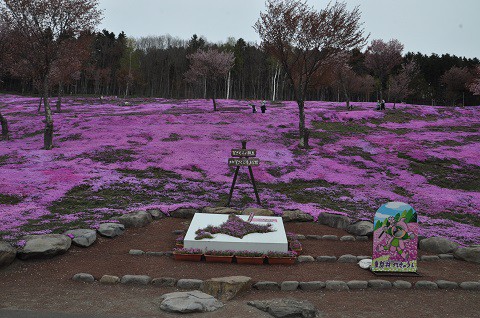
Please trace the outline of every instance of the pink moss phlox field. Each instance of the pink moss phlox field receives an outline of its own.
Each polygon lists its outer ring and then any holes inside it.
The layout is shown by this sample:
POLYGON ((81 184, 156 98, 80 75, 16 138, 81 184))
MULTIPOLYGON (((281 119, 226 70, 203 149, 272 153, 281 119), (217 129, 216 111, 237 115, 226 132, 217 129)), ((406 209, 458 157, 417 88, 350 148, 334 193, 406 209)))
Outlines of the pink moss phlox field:
POLYGON ((24 234, 59 232, 62 224, 74 227, 81 220, 94 229, 114 216, 140 209, 158 209, 166 215, 179 208, 195 208, 224 204, 235 171, 227 165, 231 148, 240 148, 242 139, 248 141, 247 148, 256 149, 262 164, 253 168, 263 205, 255 204, 252 186, 248 182, 247 168, 242 167, 232 201, 234 208, 266 207, 281 215, 284 210, 300 209, 316 217, 323 212, 344 214, 356 219, 372 219, 379 206, 388 201, 402 201, 411 205, 419 212, 420 234, 445 236, 464 244, 480 243, 480 195, 479 190, 456 185, 456 181, 479 173, 480 135, 480 107, 453 108, 397 104, 397 110, 392 110, 393 104, 387 104, 387 112, 375 111, 375 103, 354 103, 354 111, 346 111, 344 104, 328 102, 306 102, 307 125, 311 130, 311 149, 305 150, 297 148, 298 107, 295 102, 267 103, 267 114, 252 113, 247 101, 219 100, 219 112, 213 112, 210 100, 131 99, 128 106, 118 99, 78 98, 65 98, 62 113, 54 113, 55 133, 53 151, 43 151, 43 113, 37 113, 38 98, 0 95, 1 112, 9 121, 12 139, 0 142, 0 195, 15 201, 0 201, 0 236, 4 239, 13 240, 24 234), (129 195, 141 194, 150 199, 144 202, 139 199, 125 207, 107 206, 91 207, 64 213, 52 213, 52 205, 61 204, 73 189, 85 187, 90 191, 87 200, 94 202, 104 199, 96 196, 103 191, 128 191, 129 195))

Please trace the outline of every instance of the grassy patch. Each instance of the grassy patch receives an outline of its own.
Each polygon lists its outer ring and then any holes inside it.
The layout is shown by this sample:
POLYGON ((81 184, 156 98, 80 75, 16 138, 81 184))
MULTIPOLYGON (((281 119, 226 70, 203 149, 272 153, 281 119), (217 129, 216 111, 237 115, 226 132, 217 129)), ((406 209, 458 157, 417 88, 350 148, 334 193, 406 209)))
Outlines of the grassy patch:
POLYGON ((126 175, 135 177, 138 179, 162 179, 167 178, 182 179, 181 175, 178 174, 174 172, 165 170, 160 168, 152 167, 145 170, 125 169, 117 169, 117 171, 126 175))
POLYGON ((40 135, 44 133, 44 129, 42 129, 29 133, 27 133, 23 135, 23 138, 28 138, 40 135))
POLYGON ((165 138, 161 140, 165 142, 170 142, 182 140, 181 136, 175 133, 171 133, 168 138, 165 138))
POLYGON ((374 161, 370 154, 364 151, 359 147, 358 147, 352 146, 354 147, 345 147, 339 152, 338 153, 343 156, 349 156, 347 157, 354 156, 359 156, 364 159, 368 161, 374 161))
POLYGON ((7 155, 1 155, 0 158, 0 165, 2 165, 6 163, 9 158, 9 156, 7 155))
MULTIPOLYGON (((68 191, 63 198, 52 203, 49 207, 49 212, 61 214, 70 214, 80 212, 85 212, 100 208, 119 209, 125 209, 136 203, 143 203, 147 204, 161 198, 146 189, 139 189, 127 183, 116 183, 108 187, 94 191, 90 185, 83 185, 77 186, 68 191)), ((167 201, 167 198, 162 198, 163 202, 167 201)))
POLYGON ((368 127, 369 126, 362 125, 356 122, 347 122, 349 123, 341 122, 337 122, 313 121, 312 124, 315 129, 319 129, 330 132, 334 132, 339 133, 344 135, 357 134, 366 134, 372 131, 372 128, 368 127))
POLYGON ((428 130, 432 131, 453 132, 463 132, 478 133, 479 130, 480 132, 480 124, 471 124, 473 125, 465 126, 430 126, 429 125, 428 130))
POLYGON ((424 176, 430 184, 433 184, 443 188, 471 191, 478 191, 480 188, 480 169, 478 166, 470 165, 462 165, 458 160, 454 159, 445 160, 445 159, 430 158, 424 161, 414 159, 403 153, 399 153, 398 157, 406 159, 410 161, 410 170, 416 174, 424 176), (461 166, 461 168, 459 169, 452 167, 452 165, 461 166))
POLYGON ((117 149, 109 146, 99 150, 95 151, 90 157, 91 160, 108 164, 119 162, 131 162, 135 160, 132 156, 136 153, 132 150, 124 149, 117 149))
POLYGON ((20 203, 23 199, 22 197, 14 195, 2 194, 0 192, 0 204, 4 204, 13 205, 20 203))
POLYGON ((71 141, 80 140, 82 138, 82 134, 80 133, 76 133, 78 134, 73 134, 59 139, 59 141, 63 142, 67 141, 71 141))
POLYGON ((282 168, 280 167, 270 167, 266 169, 268 173, 274 177, 278 178, 295 170, 295 169, 296 168, 287 166, 282 168))
POLYGON ((388 122, 397 123, 406 123, 413 120, 426 121, 434 121, 438 120, 438 115, 427 115, 423 117, 418 114, 414 114, 412 113, 395 110, 389 110, 384 113, 383 118, 370 120, 370 122, 378 125, 384 123, 388 122))
POLYGON ((386 131, 399 135, 404 135, 413 131, 411 129, 403 128, 399 128, 397 129, 385 129, 386 131))
POLYGON ((399 195, 406 197, 412 197, 413 195, 412 193, 408 192, 405 188, 397 186, 394 187, 393 192, 399 195))
POLYGON ((470 214, 466 214, 450 212, 445 212, 437 214, 433 217, 441 219, 448 219, 457 222, 465 224, 467 224, 475 226, 480 227, 480 218, 476 215, 470 214))

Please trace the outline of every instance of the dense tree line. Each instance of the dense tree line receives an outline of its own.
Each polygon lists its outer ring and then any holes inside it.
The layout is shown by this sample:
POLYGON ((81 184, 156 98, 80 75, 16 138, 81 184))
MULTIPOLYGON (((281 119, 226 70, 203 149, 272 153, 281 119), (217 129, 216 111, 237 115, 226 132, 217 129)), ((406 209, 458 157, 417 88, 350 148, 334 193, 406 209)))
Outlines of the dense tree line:
MULTIPOLYGON (((167 35, 134 39, 130 39, 123 33, 117 34, 104 30, 95 34, 84 34, 89 50, 88 58, 81 58, 79 70, 75 72, 67 72, 70 77, 54 88, 51 94, 56 95, 63 91, 67 94, 76 94, 130 96, 140 96, 174 98, 207 98, 208 93, 203 83, 193 83, 186 78, 190 65, 188 56, 200 49, 214 48, 224 52, 233 52, 235 59, 234 67, 224 78, 216 83, 217 97, 222 98, 246 99, 289 100, 294 99, 291 83, 281 65, 256 44, 247 42, 242 39, 230 39, 224 43, 209 43, 206 39, 193 35, 190 40, 184 40, 167 35)), ((393 67, 387 66, 379 73, 365 63, 368 53, 355 50, 348 62, 348 70, 332 68, 324 71, 314 85, 308 88, 305 100, 347 101, 343 88, 342 78, 348 77, 349 94, 348 101, 372 101, 382 97, 393 102, 388 93, 389 85, 387 77, 397 75, 402 71, 402 66, 412 61, 416 63, 418 71, 410 86, 409 94, 402 100, 413 103, 457 105, 462 103, 479 105, 480 99, 469 90, 469 86, 476 78, 475 67, 480 65, 479 58, 466 58, 448 54, 439 55, 433 54, 429 55, 409 52, 403 55, 393 67), (377 90, 379 84, 383 86, 381 90, 377 90), (380 92, 384 92, 386 96, 380 96, 380 92), (389 67, 391 70, 384 74, 389 67)), ((20 76, 9 71, 4 57, 0 62, 0 91, 27 94, 42 94, 33 79, 27 76, 20 76)))

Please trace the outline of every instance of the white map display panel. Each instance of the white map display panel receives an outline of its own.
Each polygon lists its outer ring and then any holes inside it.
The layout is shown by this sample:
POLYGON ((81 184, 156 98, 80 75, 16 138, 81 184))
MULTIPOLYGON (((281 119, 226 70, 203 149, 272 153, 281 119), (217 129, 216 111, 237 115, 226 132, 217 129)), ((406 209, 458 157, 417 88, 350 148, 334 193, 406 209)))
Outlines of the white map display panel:
MULTIPOLYGON (((195 240, 196 235, 195 233, 198 229, 202 229, 210 225, 218 226, 227 221, 229 215, 223 214, 218 214, 196 213, 193 218, 184 240, 184 248, 196 248, 204 250, 228 250, 239 251, 246 250, 262 252, 274 251, 281 252, 288 252, 288 244, 282 218, 278 217, 257 216, 253 218, 252 223, 263 224, 271 223, 275 232, 263 233, 252 233, 245 236, 242 239, 224 234, 214 234, 214 239, 209 239, 195 240)), ((247 221, 249 217, 248 215, 239 215, 240 218, 247 221)))

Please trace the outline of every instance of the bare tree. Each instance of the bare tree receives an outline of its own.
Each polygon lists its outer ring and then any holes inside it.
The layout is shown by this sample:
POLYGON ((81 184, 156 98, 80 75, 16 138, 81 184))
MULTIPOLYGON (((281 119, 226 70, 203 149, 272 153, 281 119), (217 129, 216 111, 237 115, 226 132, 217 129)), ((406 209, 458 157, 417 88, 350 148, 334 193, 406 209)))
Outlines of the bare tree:
POLYGON ((209 84, 214 108, 214 111, 217 111, 216 98, 217 80, 225 77, 234 65, 234 54, 230 52, 221 52, 215 49, 204 50, 200 49, 186 57, 190 60, 190 69, 185 74, 186 80, 192 82, 202 80, 209 84))
POLYGON ((84 63, 89 59, 93 37, 89 34, 85 34, 75 38, 71 38, 62 45, 60 49, 59 58, 52 63, 51 78, 52 87, 56 83, 58 86, 58 97, 56 105, 56 111, 61 112, 62 99, 64 92, 64 86, 79 80, 84 63))
POLYGON ((373 40, 366 53, 365 61, 365 65, 373 74, 378 80, 377 92, 379 93, 381 99, 383 99, 383 91, 386 86, 388 78, 394 68, 402 63, 402 53, 404 46, 397 39, 393 39, 385 43, 383 40, 373 40))
POLYGON ((81 32, 91 30, 101 21, 101 12, 98 8, 98 0, 1 0, 0 5, 0 17, 15 35, 10 43, 10 48, 16 52, 18 63, 14 63, 13 68, 18 66, 26 68, 31 78, 36 79, 41 85, 41 89, 45 105, 45 121, 44 148, 48 150, 53 148, 53 134, 54 124, 48 98, 52 82, 52 73, 55 63, 61 59, 62 47, 72 38, 76 38, 81 32))
POLYGON ((476 77, 472 82, 469 87, 470 91, 475 95, 480 95, 480 66, 477 66, 476 71, 476 77))
MULTIPOLYGON (((472 77, 470 73, 467 68, 461 68, 454 66, 446 71, 441 77, 441 83, 445 85, 446 94, 446 98, 451 100, 453 107, 457 100, 462 96, 464 96, 464 94, 467 89, 468 83, 470 83, 472 77)), ((462 105, 464 106, 464 101, 462 101, 462 105)))
POLYGON ((418 74, 419 70, 415 62, 412 61, 402 66, 400 73, 394 76, 390 77, 389 82, 389 95, 393 100, 394 104, 393 109, 396 105, 396 102, 401 100, 405 98, 409 95, 415 91, 410 87, 412 81, 418 74))
POLYGON ((331 57, 343 51, 363 46, 365 42, 360 21, 360 12, 358 6, 351 11, 347 11, 346 4, 337 2, 319 11, 307 5, 305 1, 295 0, 268 0, 266 4, 266 12, 262 12, 259 19, 254 26, 261 39, 264 49, 279 61, 293 86, 294 97, 298 105, 299 111, 299 131, 301 147, 308 147, 308 133, 305 128, 305 97, 315 73, 321 68, 323 63, 331 57))
MULTIPOLYGON (((2 81, 2 77, 4 72, 5 66, 4 64, 8 57, 6 53, 5 43, 6 44, 7 43, 6 38, 7 40, 7 29, 3 21, 0 18, 0 84, 2 81)), ((0 108, 0 121, 2 133, 1 135, 3 140, 4 139, 8 139, 8 124, 7 120, 2 114, 0 108)))

